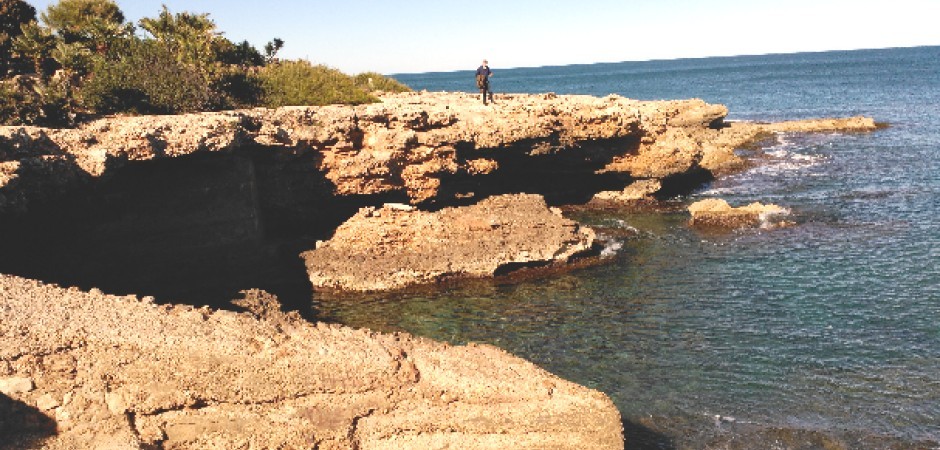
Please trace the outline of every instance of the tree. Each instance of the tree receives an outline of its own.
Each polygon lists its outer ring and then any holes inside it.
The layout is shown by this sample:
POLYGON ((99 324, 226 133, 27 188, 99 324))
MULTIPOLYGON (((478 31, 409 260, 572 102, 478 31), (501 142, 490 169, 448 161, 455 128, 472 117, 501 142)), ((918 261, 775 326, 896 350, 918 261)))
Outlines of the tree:
POLYGON ((252 67, 263 66, 266 60, 259 51, 246 40, 239 43, 235 44, 221 37, 217 42, 219 48, 217 50, 219 61, 225 64, 247 67, 252 67))
POLYGON ((20 34, 20 26, 25 23, 36 20, 36 9, 22 0, 0 0, 0 33, 5 34, 10 37, 10 39, 14 38, 20 34))
POLYGON ((216 24, 210 19, 208 14, 196 14, 185 12, 173 14, 165 5, 157 18, 144 18, 139 21, 139 25, 166 49, 176 56, 177 61, 182 64, 190 64, 200 68, 208 68, 216 59, 216 42, 221 36, 216 30, 216 24))
POLYGON ((99 54, 104 54, 115 40, 131 35, 132 27, 124 23, 124 15, 116 3, 112 0, 61 0, 56 4, 51 5, 41 15, 42 22, 54 31, 67 44, 80 43, 90 50, 99 54))
POLYGON ((22 34, 21 27, 23 25, 36 20, 36 9, 22 0, 0 0, 0 77, 6 74, 18 64, 13 54, 13 43, 16 38, 22 34))
POLYGON ((266 44, 264 48, 265 52, 265 56, 268 63, 274 62, 277 54, 283 46, 285 42, 279 38, 275 38, 266 44))
POLYGON ((13 49, 18 55, 33 61, 35 73, 41 75, 44 73, 43 68, 44 63, 50 56, 52 51, 56 45, 56 39, 47 28, 41 27, 35 20, 21 26, 21 34, 13 42, 13 49))
POLYGON ((70 78, 75 75, 84 75, 90 68, 92 57, 92 52, 77 42, 69 44, 59 41, 51 52, 51 56, 62 68, 65 72, 68 78, 70 78))

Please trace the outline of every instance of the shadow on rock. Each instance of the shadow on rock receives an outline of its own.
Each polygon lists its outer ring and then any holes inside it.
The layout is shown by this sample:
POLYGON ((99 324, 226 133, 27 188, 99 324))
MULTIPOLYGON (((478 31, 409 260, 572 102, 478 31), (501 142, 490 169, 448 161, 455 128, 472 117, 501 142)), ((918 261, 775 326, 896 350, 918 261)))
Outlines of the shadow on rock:
POLYGON ((56 422, 33 407, 0 393, 0 450, 13 449, 36 448, 40 447, 45 439, 57 434, 56 422))

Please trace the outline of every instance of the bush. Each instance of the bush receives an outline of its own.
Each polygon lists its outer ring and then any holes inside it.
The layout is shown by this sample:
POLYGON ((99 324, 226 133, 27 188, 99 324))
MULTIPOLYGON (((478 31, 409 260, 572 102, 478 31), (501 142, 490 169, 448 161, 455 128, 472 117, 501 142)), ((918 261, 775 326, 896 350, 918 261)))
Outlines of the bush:
POLYGON ((219 77, 219 79, 213 83, 213 90, 218 92, 220 105, 222 109, 252 108, 261 104, 264 97, 264 92, 261 80, 257 77, 252 75, 248 72, 238 69, 229 69, 219 77))
POLYGON ((367 92, 391 92, 395 93, 406 92, 412 92, 411 88, 390 77, 387 77, 376 72, 366 72, 355 76, 355 81, 358 86, 367 92))
POLYGON ((81 97, 85 106, 98 113, 113 113, 126 112, 144 114, 172 114, 217 109, 221 106, 219 99, 211 86, 207 75, 195 67, 179 63, 175 54, 154 41, 130 41, 125 48, 106 58, 99 58, 94 65, 91 75, 81 89, 81 97))
POLYGON ((11 125, 64 126, 73 125, 72 107, 65 81, 53 80, 48 83, 44 83, 37 78, 21 76, 7 81, 0 81, 0 125, 11 125))
POLYGON ((337 70, 320 65, 314 66, 307 61, 301 60, 271 64, 260 70, 257 75, 264 89, 264 105, 270 107, 310 105, 347 104, 360 104, 379 101, 355 84, 353 78, 337 70))
POLYGON ((231 65, 236 65, 246 67, 252 67, 263 66, 266 61, 262 54, 246 40, 236 44, 220 37, 215 41, 216 53, 218 56, 218 61, 224 64, 231 65))

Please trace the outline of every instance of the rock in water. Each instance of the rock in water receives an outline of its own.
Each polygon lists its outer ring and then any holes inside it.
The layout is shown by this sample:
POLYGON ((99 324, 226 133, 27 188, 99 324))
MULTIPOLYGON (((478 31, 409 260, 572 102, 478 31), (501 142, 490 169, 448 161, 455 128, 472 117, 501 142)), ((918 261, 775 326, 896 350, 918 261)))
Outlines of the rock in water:
POLYGON ((489 277, 513 267, 562 263, 593 248, 595 237, 594 231, 562 217, 560 211, 547 207, 543 198, 537 195, 519 194, 487 198, 473 206, 449 208, 437 212, 410 211, 388 206, 379 209, 365 208, 338 228, 332 239, 303 254, 311 281, 315 288, 361 291, 389 290, 454 277, 489 277))
POLYGON ((788 209, 773 204, 764 204, 756 202, 740 207, 733 207, 722 199, 706 199, 690 205, 688 209, 692 217, 690 222, 694 226, 724 228, 760 227, 775 226, 786 223, 777 219, 790 213, 788 209))
POLYGON ((632 183, 620 191, 603 191, 595 194, 591 202, 594 204, 602 204, 606 202, 622 203, 626 204, 654 200, 654 196, 662 187, 661 181, 657 179, 650 179, 648 180, 638 180, 632 183))

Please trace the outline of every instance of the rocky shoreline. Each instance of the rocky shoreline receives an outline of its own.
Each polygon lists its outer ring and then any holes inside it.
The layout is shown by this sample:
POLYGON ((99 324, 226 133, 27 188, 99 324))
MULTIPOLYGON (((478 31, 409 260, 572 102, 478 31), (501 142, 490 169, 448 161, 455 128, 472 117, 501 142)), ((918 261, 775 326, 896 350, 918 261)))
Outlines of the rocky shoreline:
POLYGON ((0 397, 7 396, 0 404, 0 435, 13 449, 39 442, 45 448, 402 448, 433 448, 451 445, 464 448, 622 448, 619 413, 606 396, 558 378, 499 349, 487 345, 451 346, 401 334, 385 335, 333 325, 308 323, 295 315, 282 313, 275 299, 259 291, 246 292, 240 303, 251 311, 244 313, 154 304, 146 298, 108 296, 98 292, 80 292, 4 275, 0 277, 0 397), (19 406, 6 405, 13 398, 19 406))
MULTIPOLYGON (((388 289, 455 276, 494 276, 507 268, 564 263, 596 246, 594 232, 562 217, 551 205, 589 202, 589 207, 652 201, 692 189, 704 180, 745 166, 735 149, 779 132, 871 131, 878 126, 867 117, 765 124, 724 122, 728 109, 697 100, 645 102, 610 96, 508 95, 486 108, 467 93, 411 93, 385 96, 379 105, 303 107, 165 116, 105 118, 74 129, 0 127, 0 246, 0 272, 31 264, 40 280, 53 259, 68 273, 91 265, 122 279, 123 266, 153 261, 155 272, 174 270, 162 257, 288 234, 290 242, 323 241, 302 249, 313 286, 357 290, 388 289), (111 246, 109 257, 85 258, 84 252, 111 246)), ((12 275, 0 275, 0 435, 13 445, 39 444, 51 448, 268 448, 288 446, 324 448, 623 448, 624 440, 619 412, 605 395, 565 381, 490 346, 454 347, 404 335, 387 335, 310 322, 283 312, 276 298, 259 290, 245 291, 232 311, 156 304, 150 297, 108 295, 95 289, 64 288, 12 275)))
MULTIPOLYGON (((48 129, 32 127, 0 127, 0 214, 27 209, 32 202, 108 177, 135 163, 203 154, 258 150, 272 154, 282 164, 304 165, 305 177, 319 176, 329 182, 332 196, 397 195, 413 204, 466 202, 519 187, 546 190, 535 178, 551 168, 568 175, 601 179, 622 189, 639 180, 657 180, 666 186, 706 173, 711 176, 740 168, 744 162, 733 150, 776 132, 872 131, 879 126, 870 118, 822 119, 771 124, 726 122, 727 108, 697 100, 671 101, 637 101, 615 96, 507 95, 494 107, 479 106, 472 95, 453 93, 410 93, 385 96, 382 103, 358 106, 291 107, 166 116, 117 117, 97 120, 75 129, 48 129)), ((566 189, 565 179, 552 180, 566 189)))

